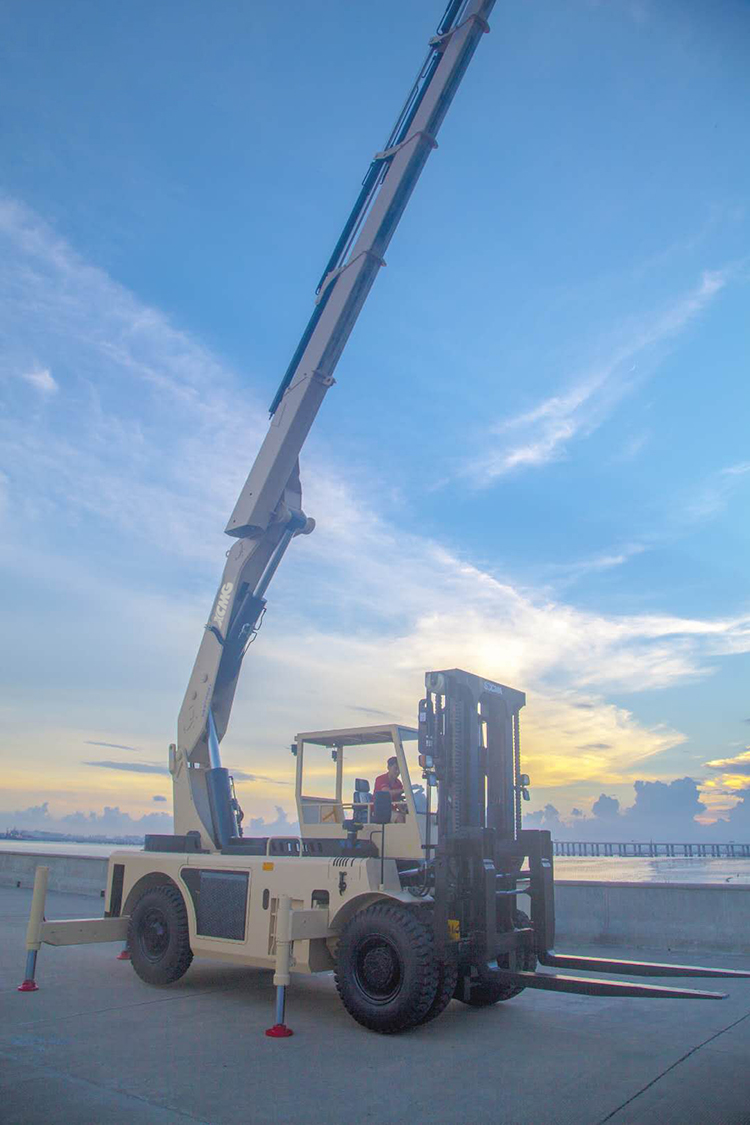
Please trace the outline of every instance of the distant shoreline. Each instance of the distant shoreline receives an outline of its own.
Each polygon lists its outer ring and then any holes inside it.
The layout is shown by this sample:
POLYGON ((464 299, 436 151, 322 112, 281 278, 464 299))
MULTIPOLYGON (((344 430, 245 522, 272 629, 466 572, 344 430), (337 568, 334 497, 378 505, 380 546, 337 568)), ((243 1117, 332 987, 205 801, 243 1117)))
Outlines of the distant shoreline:
POLYGON ((73 835, 60 833, 32 832, 26 832, 11 830, 0 834, 0 841, 23 843, 56 843, 110 845, 135 845, 142 846, 145 842, 145 836, 122 836, 114 837, 102 835, 73 835))

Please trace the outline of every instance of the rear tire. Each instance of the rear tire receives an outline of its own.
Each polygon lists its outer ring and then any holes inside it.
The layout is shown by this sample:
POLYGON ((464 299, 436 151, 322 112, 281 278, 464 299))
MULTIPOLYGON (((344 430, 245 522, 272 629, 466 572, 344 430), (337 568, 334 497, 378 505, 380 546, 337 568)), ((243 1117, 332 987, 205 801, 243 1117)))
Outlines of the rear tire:
POLYGON ((345 927, 339 940, 335 972, 336 986, 344 1006, 353 1018, 364 1027, 382 1034, 391 1034, 411 1028, 424 1021, 436 997, 438 985, 438 969, 431 930, 412 911, 396 903, 378 902, 355 914, 345 927))
POLYGON ((446 962, 438 962, 437 966, 438 972, 438 982, 435 997, 430 1007, 420 1023, 424 1024, 434 1019, 442 1013, 454 996, 458 979, 458 965, 454 958, 446 962))
MULTIPOLYGON (((464 975, 458 979, 453 997, 468 1005, 475 1007, 484 1007, 514 998, 524 990, 525 986, 515 986, 501 982, 487 983, 471 980, 464 975)), ((518 951, 516 966, 521 971, 535 971, 537 964, 536 954, 531 947, 525 946, 518 951)), ((530 924, 530 918, 522 911, 516 911, 514 918, 515 928, 527 928, 530 924)), ((510 967, 511 955, 507 954, 498 958, 498 964, 502 967, 510 967)))
POLYGON ((193 956, 189 942, 189 931, 187 913, 182 895, 174 885, 164 885, 147 890, 137 901, 131 915, 128 931, 128 947, 134 969, 141 979, 152 985, 168 985, 180 979, 190 966, 193 956))

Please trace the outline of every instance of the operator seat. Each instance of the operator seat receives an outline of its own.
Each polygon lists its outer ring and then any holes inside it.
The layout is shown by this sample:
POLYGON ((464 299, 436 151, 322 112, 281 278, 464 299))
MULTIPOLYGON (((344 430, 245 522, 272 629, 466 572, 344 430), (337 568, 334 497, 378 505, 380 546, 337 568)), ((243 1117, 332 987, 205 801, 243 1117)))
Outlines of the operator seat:
POLYGON ((362 823, 369 823, 369 818, 370 806, 372 799, 372 795, 370 791, 370 785, 368 780, 357 778, 355 781, 355 787, 353 795, 353 801, 354 807, 352 811, 352 819, 362 823))

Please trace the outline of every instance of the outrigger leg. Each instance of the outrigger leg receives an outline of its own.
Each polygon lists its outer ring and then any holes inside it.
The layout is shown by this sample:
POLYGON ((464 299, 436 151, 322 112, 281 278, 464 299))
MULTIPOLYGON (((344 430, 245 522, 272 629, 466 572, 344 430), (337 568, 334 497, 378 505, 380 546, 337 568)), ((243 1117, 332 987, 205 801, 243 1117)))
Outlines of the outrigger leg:
POLYGON ((30 992, 38 990, 35 978, 37 955, 42 943, 42 924, 44 920, 44 912, 49 874, 49 866, 36 866, 35 877, 30 914, 27 928, 26 941, 27 954, 25 978, 16 990, 23 992, 30 992))
POLYGON ((266 1036, 274 1038, 284 1038, 292 1036, 293 1032, 285 1023, 285 1011, 286 989, 290 983, 291 941, 291 898, 287 895, 281 895, 278 903, 276 923, 276 969, 273 980, 276 990, 275 1024, 264 1032, 266 1036))

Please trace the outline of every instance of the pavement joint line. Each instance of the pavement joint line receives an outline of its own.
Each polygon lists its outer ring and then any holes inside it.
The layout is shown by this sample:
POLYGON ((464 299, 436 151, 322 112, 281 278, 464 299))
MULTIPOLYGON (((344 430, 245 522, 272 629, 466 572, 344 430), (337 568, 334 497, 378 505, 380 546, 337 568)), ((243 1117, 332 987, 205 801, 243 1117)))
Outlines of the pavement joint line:
MULTIPOLYGON (((44 1069, 74 1084, 79 1083, 110 1095, 114 1093, 126 1098, 131 1098, 140 1103, 165 1113, 171 1113, 184 1118, 199 1125, 212 1125, 211 1121, 201 1118, 197 1118, 183 1110, 170 1106, 162 1106, 150 1099, 115 1086, 111 1087, 67 1072, 45 1063, 44 1069)), ((0 1053, 14 1061, 18 1061, 11 1055, 7 1055, 4 1051, 0 1053)))
POLYGON ((684 1062, 699 1050, 749 1018, 750 1018, 750 1011, 692 1048, 676 1060, 619 1106, 614 1109, 605 1117, 599 1120, 595 1125, 604 1125, 622 1110, 628 1106, 670 1072, 684 1062))
POLYGON ((39 1026, 49 1022, 61 1023, 67 1020, 126 1010, 194 997, 200 997, 223 993, 231 990, 233 986, 229 985, 225 987, 199 990, 191 993, 181 993, 152 1000, 133 1003, 116 1005, 108 1008, 77 1012, 71 1013, 67 1015, 54 1017, 49 1019, 31 1020, 24 1023, 19 1023, 15 1026, 22 1027, 39 1026))

